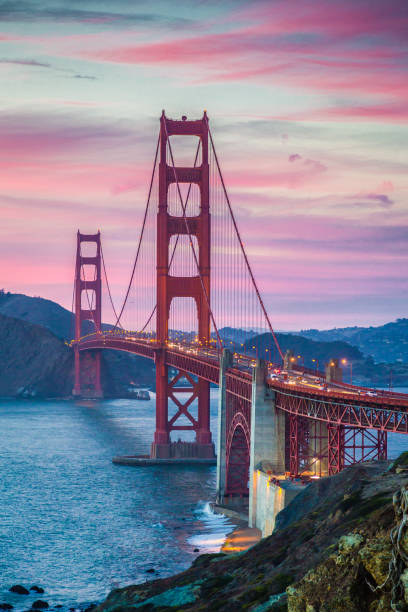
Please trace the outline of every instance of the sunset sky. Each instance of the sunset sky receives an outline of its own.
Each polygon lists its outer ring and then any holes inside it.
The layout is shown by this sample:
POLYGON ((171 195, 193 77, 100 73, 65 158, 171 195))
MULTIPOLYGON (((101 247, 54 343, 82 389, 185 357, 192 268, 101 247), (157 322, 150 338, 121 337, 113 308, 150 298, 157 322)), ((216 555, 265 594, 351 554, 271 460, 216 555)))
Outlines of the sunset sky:
POLYGON ((408 315, 408 4, 407 0, 270 0, 265 2, 215 1, 55 0, 10 2, 0 0, 0 286, 7 290, 41 296, 71 307, 76 230, 93 233, 100 227, 115 300, 119 303, 129 278, 150 177, 161 111, 174 118, 198 118, 207 110, 226 182, 246 247, 274 326, 278 329, 324 328, 349 325, 375 325, 408 315))

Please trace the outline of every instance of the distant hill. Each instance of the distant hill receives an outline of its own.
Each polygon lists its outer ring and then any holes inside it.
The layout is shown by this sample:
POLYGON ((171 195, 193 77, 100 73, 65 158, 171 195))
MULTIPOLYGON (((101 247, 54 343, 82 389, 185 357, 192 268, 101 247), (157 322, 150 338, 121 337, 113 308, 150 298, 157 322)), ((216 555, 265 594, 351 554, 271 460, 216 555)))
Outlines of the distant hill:
POLYGON ((71 339, 73 332, 73 320, 72 313, 53 301, 37 297, 30 297, 23 294, 15 294, 2 291, 0 294, 0 313, 9 316, 20 319, 46 327, 60 338, 71 339))
MULTIPOLYGON (((72 339, 74 335, 74 318, 72 313, 55 302, 39 297, 32 297, 21 294, 14 294, 0 289, 0 314, 10 316, 43 326, 52 331, 57 337, 68 340, 72 339)), ((94 328, 92 322, 84 321, 83 326, 83 334, 92 332, 94 328)), ((108 329, 113 327, 108 324, 103 324, 101 328, 108 329)))
MULTIPOLYGON (((391 379, 394 385, 408 386, 408 319, 398 319, 397 321, 376 327, 351 327, 320 331, 314 329, 293 333, 278 333, 277 338, 284 353, 289 347, 296 355, 300 355, 299 363, 314 368, 318 362, 321 370, 331 358, 346 359, 353 362, 353 380, 360 383, 387 386, 391 379)), ((44 327, 51 331, 64 347, 62 339, 71 339, 73 332, 73 317, 71 312, 50 300, 0 291, 0 314, 44 327)), ((154 367, 152 363, 140 357, 117 351, 104 351, 104 361, 105 366, 104 378, 108 394, 121 395, 132 379, 136 378, 137 384, 154 385, 154 367)), ((238 330, 228 327, 220 329, 220 336, 227 342, 245 344, 247 352, 257 353, 251 346, 258 346, 259 356, 265 356, 265 349, 274 349, 271 334, 258 334, 253 330, 238 330)), ((15 343, 17 352, 24 351, 24 341, 19 348, 17 339, 15 343)), ((2 342, 0 346, 0 362, 4 351, 8 350, 2 342)), ((55 381, 55 392, 58 396, 61 382, 55 381)), ((22 361, 18 366, 24 373, 24 366, 22 361)), ((89 332, 94 327, 89 321, 89 332)), ((344 379, 349 380, 348 369, 344 379)), ((273 358, 273 350, 269 353, 273 358)), ((44 367, 50 365, 47 361, 44 367)), ((104 325, 107 329, 112 326, 104 325)), ((2 387, 0 383, 0 395, 2 387)))
POLYGON ((370 356, 377 362, 381 362, 392 363, 396 362, 403 363, 408 363, 408 318, 401 318, 389 323, 376 327, 356 327, 336 328, 329 330, 320 331, 315 329, 305 330, 296 333, 297 336, 302 336, 317 341, 329 341, 340 340, 345 341, 361 350, 365 355, 370 356))
MULTIPOLYGON (((346 359, 348 363, 352 363, 353 383, 371 386, 388 387, 390 383, 394 386, 408 387, 408 363, 375 363, 373 357, 364 355, 359 348, 341 340, 327 341, 317 341, 293 334, 288 334, 277 333, 276 336, 283 353, 289 348, 297 359, 298 365, 315 369, 318 363, 320 371, 324 371, 325 365, 332 359, 346 359)), ((261 358, 272 356, 272 359, 277 359, 277 349, 273 350, 274 344, 272 335, 268 333, 253 337, 244 344, 244 350, 248 353, 261 358)), ((347 365, 343 370, 343 378, 344 382, 350 382, 350 370, 347 365)))
MULTIPOLYGON (((0 397, 66 397, 71 395, 73 384, 73 350, 47 328, 16 318, 0 314, 0 397)), ((126 397, 128 385, 153 386, 155 379, 154 364, 138 356, 105 349, 102 353, 102 380, 105 396, 110 397, 126 397)))
MULTIPOLYGON (((360 361, 364 361, 364 356, 359 349, 343 341, 320 342, 292 334, 287 334, 277 333, 276 337, 283 353, 288 349, 292 350, 295 356, 300 356, 298 363, 310 368, 315 368, 318 360, 320 368, 324 370, 324 365, 332 359, 346 359, 353 362, 360 361)), ((252 338, 244 343, 246 351, 264 358, 268 354, 273 356, 274 348, 274 343, 271 333, 266 333, 252 338)), ((275 352, 275 358, 277 358, 276 351, 275 352)))
POLYGON ((232 341, 235 342, 243 343, 253 337, 257 336, 259 333, 258 331, 250 330, 237 329, 229 327, 224 327, 219 329, 219 333, 224 342, 232 341))

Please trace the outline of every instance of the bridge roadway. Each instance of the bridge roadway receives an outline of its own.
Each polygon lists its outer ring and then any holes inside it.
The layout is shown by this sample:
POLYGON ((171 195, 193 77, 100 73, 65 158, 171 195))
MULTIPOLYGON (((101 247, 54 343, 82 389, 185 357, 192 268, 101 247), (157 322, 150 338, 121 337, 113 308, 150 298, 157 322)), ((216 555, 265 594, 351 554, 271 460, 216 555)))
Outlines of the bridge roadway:
MULTIPOLYGON (((296 369, 285 372, 278 366, 268 362, 268 371, 267 384, 275 393, 275 404, 277 408, 293 415, 325 422, 332 425, 344 425, 391 432, 408 433, 408 395, 394 392, 375 390, 342 383, 326 383, 323 374, 297 365, 296 369)), ((121 350, 154 360, 159 351, 166 350, 166 365, 185 371, 218 385, 220 368, 220 350, 194 344, 187 344, 169 341, 166 345, 161 345, 153 338, 142 337, 132 332, 105 331, 82 337, 78 343, 79 351, 105 349, 121 350)), ((251 401, 252 370, 256 364, 256 359, 234 352, 233 365, 226 373, 227 383, 227 392, 247 402, 251 401)), ((70 346, 75 346, 76 342, 72 341, 70 346)))

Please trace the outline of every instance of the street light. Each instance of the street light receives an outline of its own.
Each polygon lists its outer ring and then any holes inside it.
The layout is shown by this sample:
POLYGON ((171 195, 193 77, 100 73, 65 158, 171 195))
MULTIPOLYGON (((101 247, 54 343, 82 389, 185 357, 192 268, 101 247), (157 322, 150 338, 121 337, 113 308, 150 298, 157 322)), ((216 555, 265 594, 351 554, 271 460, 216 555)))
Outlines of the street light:
POLYGON ((316 357, 316 359, 312 359, 312 362, 316 364, 316 372, 318 371, 319 367, 319 361, 316 357))
POLYGON ((348 363, 347 359, 343 358, 341 361, 342 364, 344 365, 348 365, 350 368, 350 384, 352 384, 352 362, 348 363))

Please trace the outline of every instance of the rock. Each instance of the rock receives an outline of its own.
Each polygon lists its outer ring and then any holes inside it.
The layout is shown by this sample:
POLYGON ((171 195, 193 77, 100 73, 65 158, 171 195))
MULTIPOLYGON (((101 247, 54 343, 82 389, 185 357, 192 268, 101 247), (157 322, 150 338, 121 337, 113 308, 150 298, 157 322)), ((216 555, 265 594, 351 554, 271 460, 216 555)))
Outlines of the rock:
POLYGON ((20 585, 14 585, 8 590, 11 592, 23 595, 28 595, 29 593, 29 592, 24 586, 20 585))
POLYGON ((3 610, 9 610, 13 609, 13 605, 12 605, 8 603, 0 603, 0 609, 3 610))
POLYGON ((145 570, 145 573, 155 573, 156 570, 153 568, 149 568, 145 570))
POLYGON ((34 585, 30 587, 30 591, 33 591, 39 594, 45 593, 43 588, 36 585, 34 585))
POLYGON ((339 542, 339 552, 344 554, 348 554, 358 547, 363 543, 364 539, 360 534, 355 533, 351 533, 340 537, 339 542))
POLYGON ((195 548, 193 552, 199 552, 199 549, 197 548, 195 548))
POLYGON ((362 561, 364 567, 374 579, 377 586, 381 585, 386 579, 388 575, 390 558, 391 558, 391 542, 383 539, 376 540, 371 540, 364 545, 359 551, 358 554, 362 561))
POLYGON ((41 600, 35 600, 32 605, 32 609, 45 609, 49 608, 49 604, 45 601, 41 600))

